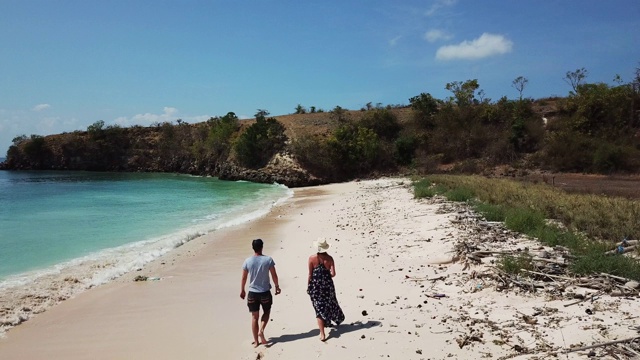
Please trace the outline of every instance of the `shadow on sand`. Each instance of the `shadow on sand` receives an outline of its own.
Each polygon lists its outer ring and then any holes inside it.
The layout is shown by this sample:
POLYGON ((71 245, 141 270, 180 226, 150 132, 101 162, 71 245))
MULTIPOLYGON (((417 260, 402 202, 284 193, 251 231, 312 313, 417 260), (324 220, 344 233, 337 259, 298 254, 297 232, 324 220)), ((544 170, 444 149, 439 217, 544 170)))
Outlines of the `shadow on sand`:
MULTIPOLYGON (((331 340, 333 338, 338 338, 343 334, 349 333, 355 331, 376 327, 381 325, 381 322, 377 321, 371 321, 371 320, 364 323, 360 321, 353 322, 348 324, 344 324, 328 328, 327 340, 331 340)), ((269 338, 269 343, 271 344, 289 342, 312 337, 319 337, 320 334, 319 329, 314 329, 304 333, 294 334, 287 334, 276 337, 269 338)))

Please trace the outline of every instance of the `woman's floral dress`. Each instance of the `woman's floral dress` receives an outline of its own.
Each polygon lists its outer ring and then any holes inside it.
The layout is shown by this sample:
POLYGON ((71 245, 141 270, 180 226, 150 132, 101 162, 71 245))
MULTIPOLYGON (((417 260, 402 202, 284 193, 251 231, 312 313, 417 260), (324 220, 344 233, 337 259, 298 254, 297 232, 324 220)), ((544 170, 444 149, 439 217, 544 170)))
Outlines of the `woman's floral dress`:
POLYGON ((317 318, 321 318, 325 322, 325 326, 331 326, 332 321, 338 325, 343 322, 345 318, 344 314, 339 305, 336 296, 334 284, 329 270, 321 262, 313 269, 311 279, 308 288, 308 293, 310 296, 317 318))

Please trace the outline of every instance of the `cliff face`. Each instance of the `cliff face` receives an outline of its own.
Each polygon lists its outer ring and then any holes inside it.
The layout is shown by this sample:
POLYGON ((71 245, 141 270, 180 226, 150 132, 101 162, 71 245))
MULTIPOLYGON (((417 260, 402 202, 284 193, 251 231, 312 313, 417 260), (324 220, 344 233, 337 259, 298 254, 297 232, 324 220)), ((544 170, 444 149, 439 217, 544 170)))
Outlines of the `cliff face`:
MULTIPOLYGON (((273 156, 269 162, 263 167, 252 169, 240 166, 230 153, 230 144, 220 145, 213 151, 210 144, 205 145, 206 134, 209 130, 205 123, 152 127, 112 128, 97 133, 78 132, 53 135, 28 139, 10 148, 7 154, 7 160, 0 164, 0 170, 71 170, 94 171, 147 172, 169 172, 218 177, 223 180, 244 180, 262 183, 277 183, 292 187, 310 186, 328 182, 313 175, 301 167, 289 153, 282 151, 273 156)), ((242 127, 248 126, 252 121, 242 122, 242 127)))
POLYGON ((283 153, 279 153, 274 156, 266 167, 256 170, 244 168, 232 162, 224 162, 214 171, 221 180, 244 180, 261 183, 277 183, 285 185, 289 187, 299 187, 319 185, 328 182, 312 175, 307 171, 301 168, 297 163, 290 155, 283 153))

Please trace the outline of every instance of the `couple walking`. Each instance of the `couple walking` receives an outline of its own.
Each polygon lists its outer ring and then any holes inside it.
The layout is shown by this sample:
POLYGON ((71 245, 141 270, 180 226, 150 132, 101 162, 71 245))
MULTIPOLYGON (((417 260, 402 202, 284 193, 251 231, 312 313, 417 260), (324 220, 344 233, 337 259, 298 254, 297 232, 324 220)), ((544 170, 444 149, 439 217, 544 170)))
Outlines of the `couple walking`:
MULTIPOLYGON (((255 348, 261 344, 268 344, 264 334, 264 330, 269 321, 270 311, 273 301, 271 293, 270 277, 274 284, 276 296, 281 293, 274 260, 270 257, 262 253, 264 244, 261 239, 252 240, 252 247, 255 254, 245 260, 242 267, 241 292, 239 296, 243 299, 247 298, 247 304, 252 316, 252 330, 255 348), (249 278, 249 293, 245 293, 245 286, 249 278), (263 311, 262 317, 260 314, 261 306, 263 311)), ((316 253, 310 256, 308 260, 308 273, 307 290, 316 314, 317 322, 320 333, 320 341, 326 341, 325 327, 333 326, 332 321, 338 325, 343 322, 345 317, 337 301, 333 279, 336 274, 334 260, 327 252, 330 246, 322 237, 315 242, 316 253)))

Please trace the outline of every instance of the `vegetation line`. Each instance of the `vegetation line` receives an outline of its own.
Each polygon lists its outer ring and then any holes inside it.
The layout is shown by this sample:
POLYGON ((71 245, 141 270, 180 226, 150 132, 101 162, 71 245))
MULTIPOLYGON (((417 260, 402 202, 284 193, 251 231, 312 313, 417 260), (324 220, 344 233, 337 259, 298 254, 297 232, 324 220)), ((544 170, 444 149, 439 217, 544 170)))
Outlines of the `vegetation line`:
POLYGON ((195 124, 188 124, 180 119, 147 127, 136 126, 125 128, 97 121, 85 130, 44 137, 36 134, 15 136, 0 169, 19 169, 177 172, 265 182, 277 182, 300 186, 378 176, 382 174, 428 174, 438 172, 472 174, 489 173, 498 167, 509 166, 521 173, 531 170, 609 174, 640 173, 640 67, 626 84, 618 75, 614 85, 586 82, 588 72, 583 68, 566 74, 565 79, 572 89, 566 97, 551 97, 533 100, 524 96, 528 79, 520 75, 511 84, 519 93, 518 99, 509 99, 505 96, 495 100, 486 97, 477 80, 451 81, 444 86, 452 95, 440 100, 425 92, 409 98, 409 104, 385 105, 368 103, 359 110, 349 110, 338 106, 326 112, 313 106, 308 110, 298 103, 293 114, 270 118, 268 110, 258 109, 254 120, 240 120, 233 112, 195 124))
MULTIPOLYGON (((640 201, 621 198, 586 194, 570 194, 546 184, 525 183, 506 179, 499 179, 476 176, 448 175, 433 175, 414 180, 414 193, 416 198, 432 197, 441 194, 451 201, 466 202, 488 221, 501 221, 509 229, 535 238, 547 246, 563 246, 570 249, 575 258, 570 265, 571 271, 577 275, 584 275, 606 273, 640 281, 640 263, 633 257, 620 254, 606 254, 618 242, 624 239, 637 238, 640 233, 640 201)), ((527 259, 508 259, 502 263, 512 267, 526 268, 527 259)))

